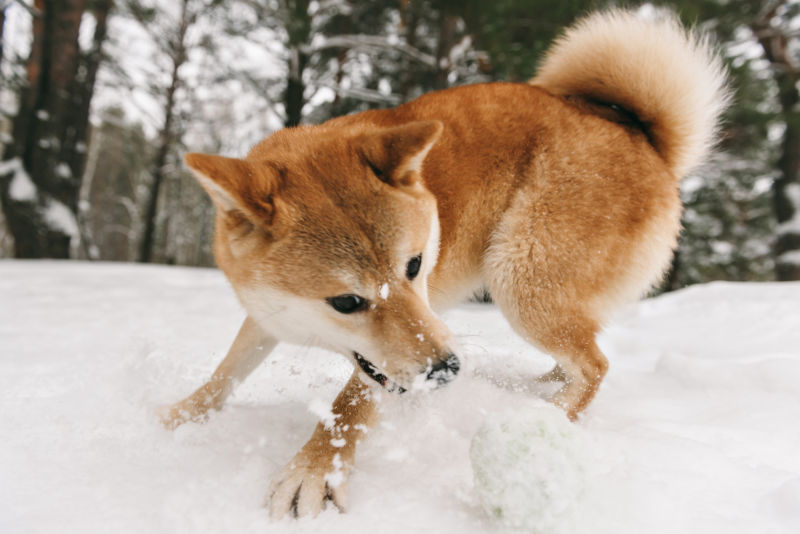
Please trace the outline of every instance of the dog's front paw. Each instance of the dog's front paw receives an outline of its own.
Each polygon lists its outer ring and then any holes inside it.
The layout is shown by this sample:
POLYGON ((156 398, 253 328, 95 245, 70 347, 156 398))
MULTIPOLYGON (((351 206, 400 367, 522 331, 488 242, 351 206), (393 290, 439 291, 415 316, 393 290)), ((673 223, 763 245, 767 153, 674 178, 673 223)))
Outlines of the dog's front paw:
POLYGON ((268 504, 272 518, 281 518, 288 514, 298 517, 308 516, 315 517, 324 509, 326 501, 330 501, 341 511, 345 510, 347 493, 346 478, 346 466, 337 452, 331 459, 310 458, 302 450, 273 480, 269 489, 268 504))
POLYGON ((174 430, 179 426, 187 422, 204 422, 207 418, 207 408, 189 399, 185 399, 172 405, 160 406, 156 409, 156 414, 159 418, 162 425, 169 430, 174 430))

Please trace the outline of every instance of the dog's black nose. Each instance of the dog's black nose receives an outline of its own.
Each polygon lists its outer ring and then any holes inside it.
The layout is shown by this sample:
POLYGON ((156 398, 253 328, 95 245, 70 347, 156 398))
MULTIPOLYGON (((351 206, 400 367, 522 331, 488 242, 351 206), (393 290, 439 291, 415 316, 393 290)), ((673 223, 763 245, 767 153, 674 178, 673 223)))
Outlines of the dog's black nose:
POLYGON ((447 357, 440 360, 433 365, 426 376, 427 380, 435 380, 438 386, 443 385, 454 379, 460 368, 460 362, 456 354, 450 353, 447 357))

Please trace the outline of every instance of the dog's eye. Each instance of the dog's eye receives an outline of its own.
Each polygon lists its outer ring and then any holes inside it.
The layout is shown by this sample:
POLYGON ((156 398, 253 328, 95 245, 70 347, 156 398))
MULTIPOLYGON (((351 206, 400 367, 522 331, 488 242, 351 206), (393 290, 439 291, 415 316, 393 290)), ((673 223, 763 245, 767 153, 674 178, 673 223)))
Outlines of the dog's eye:
POLYGON ((367 301, 360 296, 349 294, 326 298, 326 301, 337 311, 344 314, 348 314, 364 310, 367 306, 367 301))
POLYGON ((409 280, 413 280, 418 275, 421 265, 422 257, 421 253, 410 260, 407 265, 407 276, 409 280))

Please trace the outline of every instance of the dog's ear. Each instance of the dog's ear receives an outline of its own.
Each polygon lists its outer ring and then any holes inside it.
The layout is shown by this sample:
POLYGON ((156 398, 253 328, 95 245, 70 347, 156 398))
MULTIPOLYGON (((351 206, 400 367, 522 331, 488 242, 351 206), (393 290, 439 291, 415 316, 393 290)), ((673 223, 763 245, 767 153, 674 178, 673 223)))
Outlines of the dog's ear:
POLYGON ((271 224, 275 214, 274 197, 276 186, 275 170, 268 166, 255 164, 244 160, 208 154, 190 153, 185 156, 185 162, 212 199, 218 210, 225 214, 244 215, 263 225, 271 224))
POLYGON ((441 134, 443 127, 442 123, 438 121, 418 121, 383 129, 377 132, 366 135, 362 142, 363 154, 373 173, 383 182, 398 187, 406 187, 413 186, 419 183, 421 179, 419 172, 426 156, 441 134))

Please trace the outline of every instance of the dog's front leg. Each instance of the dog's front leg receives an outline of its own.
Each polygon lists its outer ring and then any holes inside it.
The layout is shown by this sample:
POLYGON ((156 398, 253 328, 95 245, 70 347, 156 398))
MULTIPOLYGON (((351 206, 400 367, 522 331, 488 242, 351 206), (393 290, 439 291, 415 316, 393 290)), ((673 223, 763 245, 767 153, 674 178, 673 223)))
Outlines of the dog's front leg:
POLYGON ((322 510, 325 500, 330 500, 341 510, 345 509, 347 494, 347 477, 353 464, 356 446, 377 419, 377 397, 370 388, 361 381, 356 370, 332 405, 333 421, 325 421, 318 424, 311 438, 284 469, 274 478, 269 491, 270 514, 277 519, 291 512, 297 517, 306 515, 315 516, 322 510))
POLYGON ((245 379, 264 359, 277 344, 277 340, 265 334, 252 318, 247 316, 226 356, 206 383, 185 399, 172 405, 161 414, 162 423, 168 428, 173 429, 185 422, 202 420, 210 409, 219 409, 238 383, 245 379))

